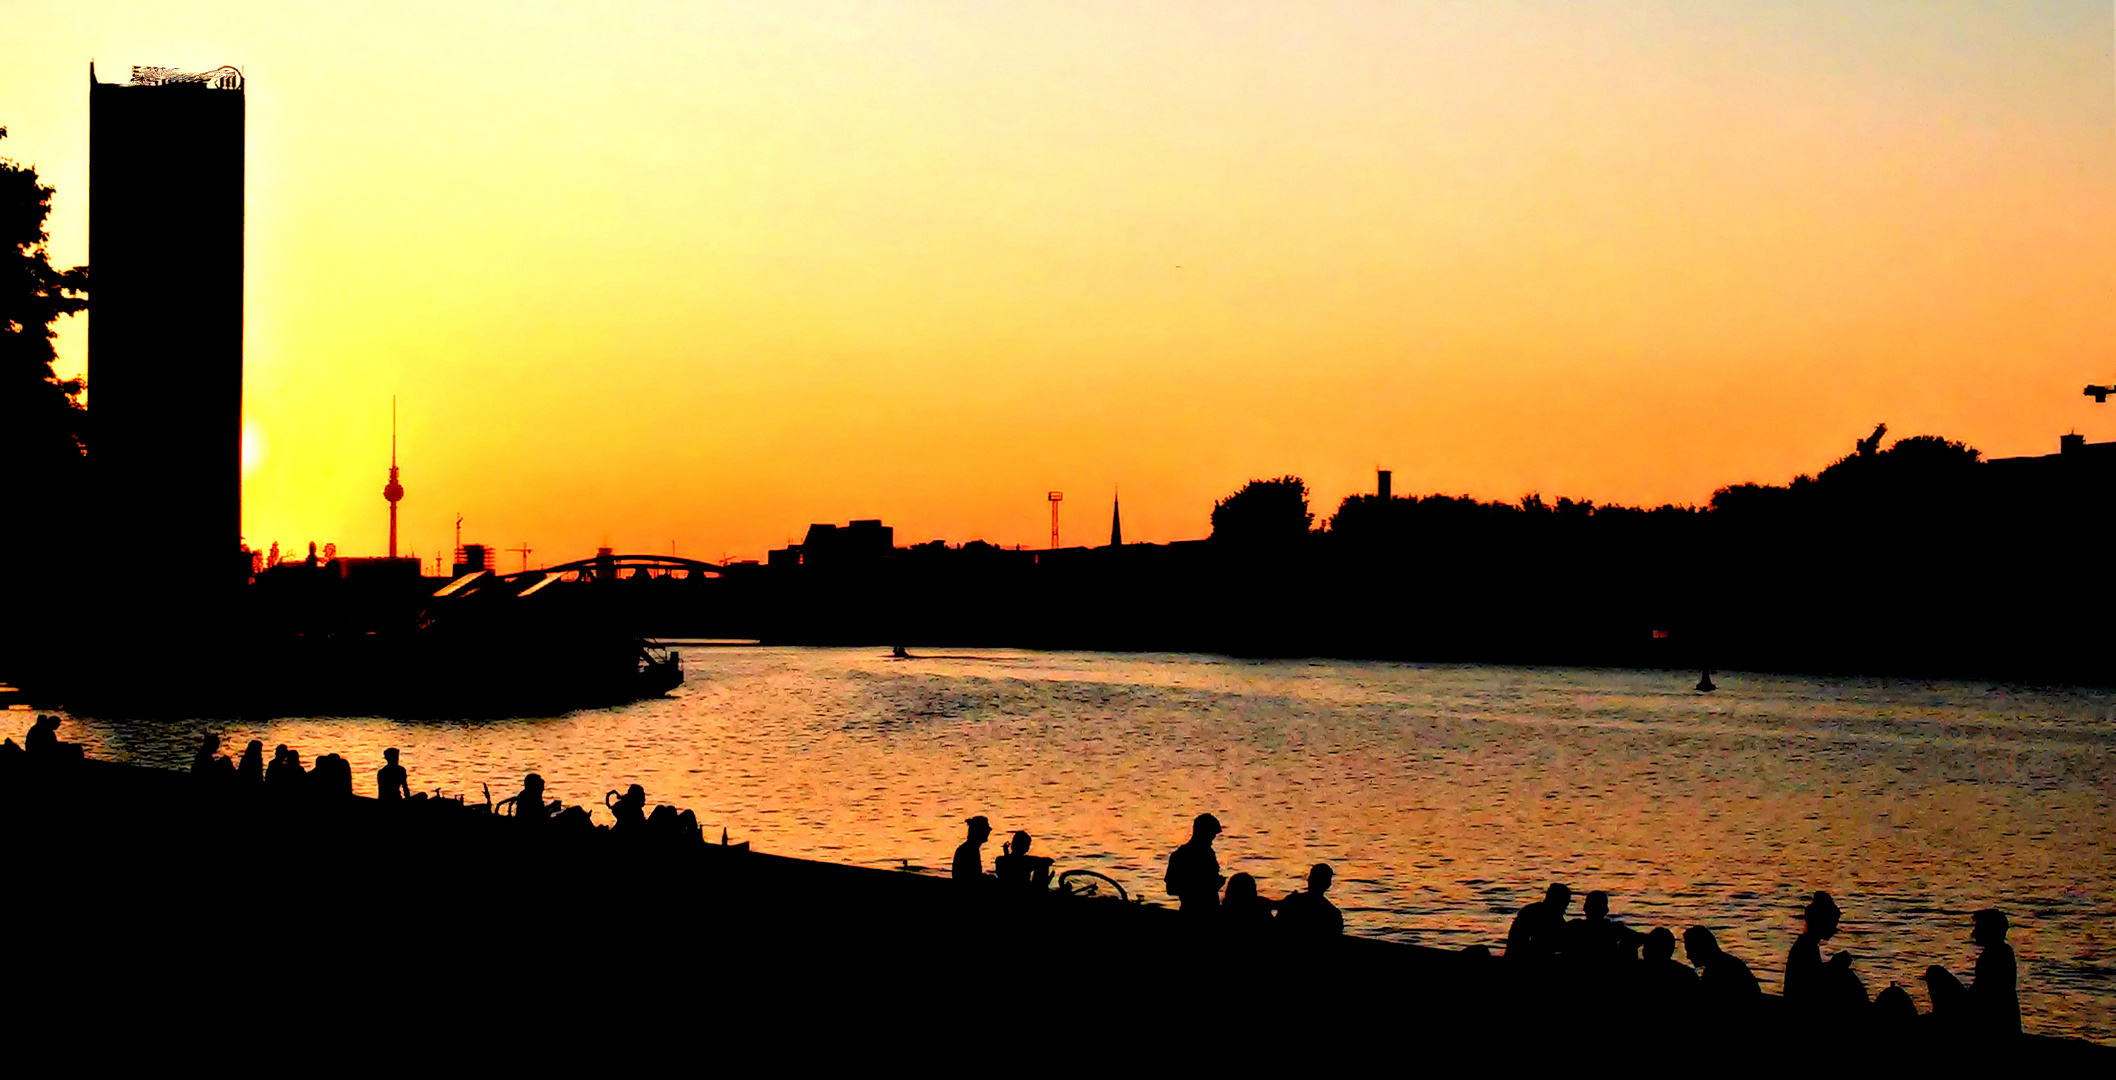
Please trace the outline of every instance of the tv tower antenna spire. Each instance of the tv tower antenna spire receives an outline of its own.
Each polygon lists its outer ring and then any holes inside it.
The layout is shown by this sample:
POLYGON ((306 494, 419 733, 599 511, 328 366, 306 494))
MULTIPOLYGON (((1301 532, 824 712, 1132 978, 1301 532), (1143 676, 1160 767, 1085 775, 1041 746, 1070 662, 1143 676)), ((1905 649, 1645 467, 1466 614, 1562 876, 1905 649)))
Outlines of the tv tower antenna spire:
POLYGON ((397 413, 396 398, 392 395, 392 429, 391 456, 388 482, 383 490, 383 495, 389 505, 389 523, 388 556, 393 559, 398 556, 398 504, 404 496, 404 489, 400 481, 397 459, 397 413))

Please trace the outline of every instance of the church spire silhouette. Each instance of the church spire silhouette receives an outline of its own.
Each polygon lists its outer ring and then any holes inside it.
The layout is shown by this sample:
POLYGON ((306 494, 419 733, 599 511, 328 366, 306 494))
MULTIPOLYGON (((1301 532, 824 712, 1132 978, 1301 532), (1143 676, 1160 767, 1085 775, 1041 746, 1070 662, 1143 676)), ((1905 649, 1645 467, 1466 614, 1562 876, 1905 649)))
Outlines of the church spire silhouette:
POLYGON ((1120 502, 1117 495, 1113 490, 1112 526, 1111 524, 1110 544, 1113 548, 1122 545, 1120 502))

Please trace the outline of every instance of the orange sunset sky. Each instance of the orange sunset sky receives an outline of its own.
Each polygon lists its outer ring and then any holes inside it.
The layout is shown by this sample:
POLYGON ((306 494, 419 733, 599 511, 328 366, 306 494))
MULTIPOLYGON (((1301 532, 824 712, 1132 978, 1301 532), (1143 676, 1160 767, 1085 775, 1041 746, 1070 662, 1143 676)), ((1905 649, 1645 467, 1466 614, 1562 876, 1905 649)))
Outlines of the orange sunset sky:
MULTIPOLYGON (((1068 540, 1106 538, 1110 492, 1121 485, 1128 540, 1201 537, 1212 502, 1251 476, 1304 475, 1322 515, 1389 466, 1399 491, 1701 503, 1719 484, 1816 470, 1884 419, 1895 434, 1946 433, 1998 456, 2052 452, 2064 430, 2116 440, 2116 407, 2095 407, 2079 387, 2116 376, 2116 35, 2110 3, 1401 2, 687 3, 14 3, 0 15, 0 150, 58 187, 51 231, 58 262, 85 260, 89 60, 114 81, 135 64, 244 67, 249 81, 245 536, 254 545, 333 541, 350 554, 383 547, 390 395, 400 398, 406 542, 431 558, 464 514, 467 540, 534 545, 539 563, 615 548, 755 558, 816 522, 881 516, 905 543, 935 538, 1047 544, 1047 489, 1064 489, 1068 540)), ((65 330, 62 368, 80 369, 86 334, 65 330)))

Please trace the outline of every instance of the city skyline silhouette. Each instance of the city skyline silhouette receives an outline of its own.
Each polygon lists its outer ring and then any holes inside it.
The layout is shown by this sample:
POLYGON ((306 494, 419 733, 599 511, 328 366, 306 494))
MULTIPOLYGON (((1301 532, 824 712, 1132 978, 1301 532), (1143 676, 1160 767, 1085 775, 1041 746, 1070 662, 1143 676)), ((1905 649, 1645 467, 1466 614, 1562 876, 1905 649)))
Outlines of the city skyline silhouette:
MULTIPOLYGON (((1404 491, 1701 505, 1728 482, 1785 483, 1875 420, 1966 441, 1996 458, 2049 452, 2060 433, 2116 434, 2076 387, 2107 378, 2116 140, 2104 9, 2088 3, 2001 14, 1955 3, 1846 13, 1646 5, 1613 22, 1576 9, 1326 7, 1247 18, 1185 5, 1125 17, 1103 12, 962 15, 818 5, 782 19, 717 11, 641 45, 648 9, 617 7, 592 26, 449 7, 390 22, 200 7, 184 17, 90 5, 28 13, 2 71, 13 155, 57 187, 51 233, 59 264, 86 262, 86 64, 240 65, 250 78, 245 537, 379 554, 372 477, 387 459, 389 397, 402 400, 403 546, 433 558, 461 512, 494 544, 527 541, 557 558, 617 550, 758 559, 814 521, 888 519, 906 538, 1039 545, 1050 491, 1125 490, 1133 540, 1200 537, 1210 503, 1249 478, 1301 474, 1329 506, 1391 467, 1404 491)), ((77 370, 90 316, 61 323, 62 374, 77 370)))

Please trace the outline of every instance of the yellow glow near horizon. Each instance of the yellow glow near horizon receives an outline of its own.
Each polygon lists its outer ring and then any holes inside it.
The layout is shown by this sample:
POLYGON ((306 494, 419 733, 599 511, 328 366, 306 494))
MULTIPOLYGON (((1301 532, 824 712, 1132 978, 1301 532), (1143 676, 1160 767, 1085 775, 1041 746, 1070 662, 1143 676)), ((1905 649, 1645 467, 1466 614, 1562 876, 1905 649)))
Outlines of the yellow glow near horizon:
POLYGON ((1122 485, 1128 539, 1202 536, 1211 502, 1252 476, 1305 475, 1322 516, 1389 466, 1399 490, 1695 503, 1721 484, 1819 468, 1881 419, 1896 433, 1943 432, 2000 455, 2052 451, 2062 430, 2116 437, 2078 387, 2116 374, 2116 119, 2109 5, 1928 3, 1770 8, 1727 2, 1210 4, 789 3, 345 4, 320 12, 264 3, 80 3, 12 14, 0 51, 1 153, 35 165, 58 190, 53 243, 62 262, 85 258, 86 64, 244 65, 250 79, 247 424, 271 454, 247 460, 245 532, 253 541, 381 549, 391 394, 400 397, 407 544, 431 556, 464 513, 467 537, 563 560, 597 547, 756 557, 816 522, 882 516, 905 542, 937 537, 1041 545, 1050 489, 1064 489, 1068 540, 1106 536, 1108 492, 1122 485))

